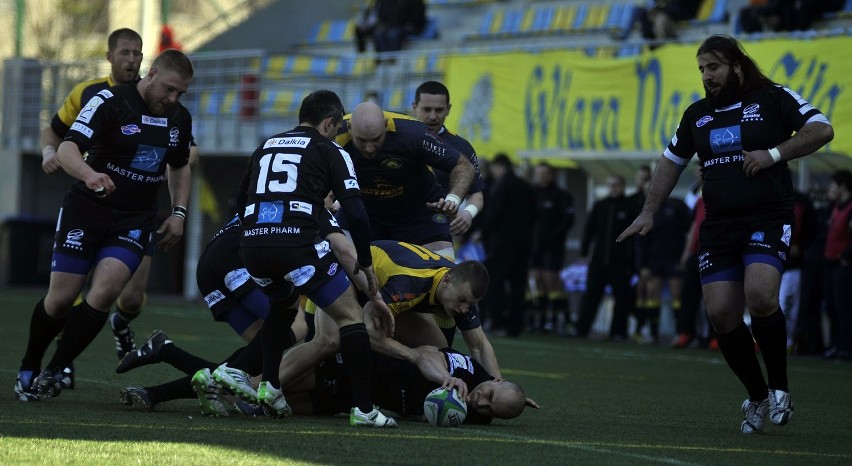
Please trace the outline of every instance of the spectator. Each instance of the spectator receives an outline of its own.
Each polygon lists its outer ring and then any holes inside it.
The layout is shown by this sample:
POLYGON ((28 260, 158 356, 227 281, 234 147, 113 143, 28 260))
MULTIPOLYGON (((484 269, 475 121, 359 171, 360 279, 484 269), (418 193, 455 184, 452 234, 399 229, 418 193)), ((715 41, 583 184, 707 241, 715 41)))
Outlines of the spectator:
POLYGON ((534 168, 534 186, 538 219, 535 224, 530 267, 530 277, 535 286, 534 300, 537 320, 541 322, 541 328, 547 332, 554 331, 558 334, 564 334, 566 325, 570 319, 569 300, 564 286, 558 274, 564 265, 567 236, 574 222, 575 210, 572 196, 566 191, 557 186, 554 167, 546 162, 541 162, 534 168))
POLYGON ((671 307, 675 316, 679 314, 681 303, 681 294, 683 283, 683 271, 679 263, 690 227, 689 209, 683 201, 669 196, 654 217, 654 228, 645 236, 639 239, 638 243, 640 278, 646 284, 644 307, 636 313, 643 312, 644 321, 649 325, 650 335, 648 340, 642 333, 642 326, 637 325, 635 339, 641 343, 649 342, 655 344, 659 342, 659 325, 663 287, 667 282, 671 297, 671 307))
POLYGON ((647 15, 653 31, 653 38, 660 41, 678 38, 675 28, 675 21, 685 21, 695 19, 702 0, 656 0, 652 8, 648 11, 647 15))
POLYGON ((609 337, 614 340, 625 340, 627 333, 627 319, 632 307, 632 294, 630 288, 630 281, 634 266, 633 241, 616 243, 616 239, 620 231, 630 224, 632 218, 637 212, 633 205, 624 194, 625 180, 619 176, 610 176, 607 181, 609 192, 607 197, 595 203, 585 225, 581 247, 582 260, 588 263, 588 270, 586 288, 581 300, 581 307, 575 330, 576 336, 585 337, 589 334, 600 304, 606 284, 611 285, 615 303, 609 337))
POLYGON ((366 51, 366 42, 368 37, 373 37, 375 52, 392 52, 401 50, 405 41, 408 36, 421 34, 426 24, 425 5, 424 0, 375 0, 365 9, 361 20, 355 29, 356 46, 359 53, 366 51))
POLYGON ((801 294, 801 281, 804 253, 816 235, 818 227, 817 218, 812 202, 808 196, 798 191, 794 191, 793 195, 794 219, 789 253, 786 266, 781 278, 779 300, 784 311, 787 323, 787 341, 788 353, 793 351, 798 336, 796 330, 800 310, 801 294))
POLYGON ((826 309, 829 315, 830 325, 831 346, 823 355, 829 359, 839 358, 852 359, 852 334, 849 329, 852 310, 852 254, 852 172, 843 169, 832 176, 829 186, 829 196, 834 203, 831 214, 825 248, 825 258, 827 262, 825 281, 825 291, 826 309))
POLYGON ((803 30, 810 29, 815 21, 822 19, 826 13, 840 11, 845 6, 845 0, 750 0, 749 5, 741 9, 739 15, 739 24, 743 32, 750 33, 766 31, 771 32, 803 30))
POLYGON ((802 355, 819 355, 825 351, 822 324, 822 316, 824 300, 826 265, 827 261, 824 256, 825 246, 830 216, 833 208, 825 190, 814 190, 810 194, 815 210, 817 230, 814 238, 804 252, 800 288, 800 310, 796 325, 797 339, 795 353, 802 355))
POLYGON ((535 196, 532 187, 514 173, 512 163, 506 154, 498 154, 489 166, 491 174, 491 183, 487 192, 487 200, 480 226, 482 233, 486 257, 485 264, 489 274, 491 283, 486 294, 483 305, 486 315, 490 318, 493 328, 504 329, 509 336, 518 337, 522 330, 525 310, 524 297, 534 222, 536 221, 535 196))

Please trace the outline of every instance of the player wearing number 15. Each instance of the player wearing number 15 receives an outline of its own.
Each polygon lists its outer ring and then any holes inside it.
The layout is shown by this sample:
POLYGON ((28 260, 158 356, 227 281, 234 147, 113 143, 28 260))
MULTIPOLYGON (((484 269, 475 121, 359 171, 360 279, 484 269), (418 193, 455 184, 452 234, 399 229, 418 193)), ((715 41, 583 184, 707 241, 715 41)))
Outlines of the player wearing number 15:
MULTIPOLYGON (((298 292, 307 296, 333 318, 339 329, 342 356, 347 362, 352 385, 353 406, 350 417, 350 424, 377 427, 396 427, 395 421, 384 416, 373 406, 370 395, 371 371, 371 344, 352 284, 339 265, 328 241, 321 238, 319 221, 327 194, 331 191, 340 202, 347 217, 357 253, 357 266, 349 274, 366 273, 369 290, 361 290, 373 297, 378 288, 369 247, 370 230, 353 164, 349 154, 330 140, 338 131, 343 121, 344 109, 338 96, 330 91, 321 90, 310 94, 303 100, 299 114, 300 126, 268 138, 252 155, 239 192, 238 205, 242 212, 243 234, 240 245, 240 254, 250 275, 274 301, 298 292)), ((388 310, 381 318, 383 328, 392 333, 393 317, 388 310)))

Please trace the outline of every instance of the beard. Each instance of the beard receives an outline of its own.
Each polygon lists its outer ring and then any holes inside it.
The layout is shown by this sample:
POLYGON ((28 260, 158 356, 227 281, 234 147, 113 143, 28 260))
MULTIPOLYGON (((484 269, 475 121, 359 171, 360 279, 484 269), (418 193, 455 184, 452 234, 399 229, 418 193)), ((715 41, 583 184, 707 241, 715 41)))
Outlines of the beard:
POLYGON ((741 84, 738 77, 731 67, 725 79, 715 95, 710 92, 705 83, 705 96, 707 100, 713 108, 722 108, 737 102, 740 97, 740 90, 741 84))

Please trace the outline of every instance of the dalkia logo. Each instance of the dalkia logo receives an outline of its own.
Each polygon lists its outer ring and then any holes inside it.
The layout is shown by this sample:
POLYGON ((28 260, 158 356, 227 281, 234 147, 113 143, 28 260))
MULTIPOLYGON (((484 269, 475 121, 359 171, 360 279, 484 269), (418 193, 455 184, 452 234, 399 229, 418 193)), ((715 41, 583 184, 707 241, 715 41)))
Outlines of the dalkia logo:
POLYGON ((713 120, 713 117, 709 115, 705 115, 696 122, 696 127, 701 127, 705 125, 709 122, 713 120))

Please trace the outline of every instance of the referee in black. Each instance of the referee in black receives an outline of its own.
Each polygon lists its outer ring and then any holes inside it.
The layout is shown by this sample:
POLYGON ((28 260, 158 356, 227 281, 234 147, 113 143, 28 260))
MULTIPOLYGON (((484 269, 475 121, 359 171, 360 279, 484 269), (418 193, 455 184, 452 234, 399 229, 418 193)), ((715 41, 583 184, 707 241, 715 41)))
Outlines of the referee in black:
POLYGON ((16 400, 29 401, 56 396, 60 390, 59 373, 87 347, 104 325, 110 308, 140 263, 155 223, 157 194, 168 172, 168 183, 174 210, 156 232, 163 235, 157 246, 167 250, 175 245, 183 235, 191 178, 188 162, 191 137, 191 115, 178 101, 188 89, 194 72, 190 59, 178 50, 167 50, 155 59, 149 71, 140 81, 104 89, 92 97, 79 113, 56 153, 63 169, 76 180, 64 199, 58 217, 48 293, 35 307, 30 323, 28 343, 15 386, 16 400), (51 340, 63 330, 63 342, 44 370, 40 371, 42 359, 51 340), (90 270, 92 274, 91 288, 83 302, 71 308, 82 289, 90 270))
POLYGON ((786 322, 779 304, 780 279, 789 253, 793 219, 793 187, 787 162, 815 152, 834 138, 834 132, 827 118, 794 91, 773 82, 765 76, 736 40, 725 35, 714 35, 705 40, 697 51, 697 64, 707 96, 690 105, 684 113, 674 137, 664 152, 651 180, 644 206, 637 218, 619 237, 619 242, 636 233, 644 235, 652 228, 655 213, 665 201, 690 158, 697 153, 701 164, 706 215, 700 231, 699 269, 709 318, 718 335, 720 348, 729 366, 747 390, 748 396, 742 406, 744 417, 740 427, 743 433, 762 432, 767 414, 774 425, 783 426, 792 418, 793 410, 787 376, 786 322), (754 348, 755 340, 759 346, 766 369, 768 381, 764 379, 754 348), (743 321, 744 308, 751 314, 751 330, 743 321))

